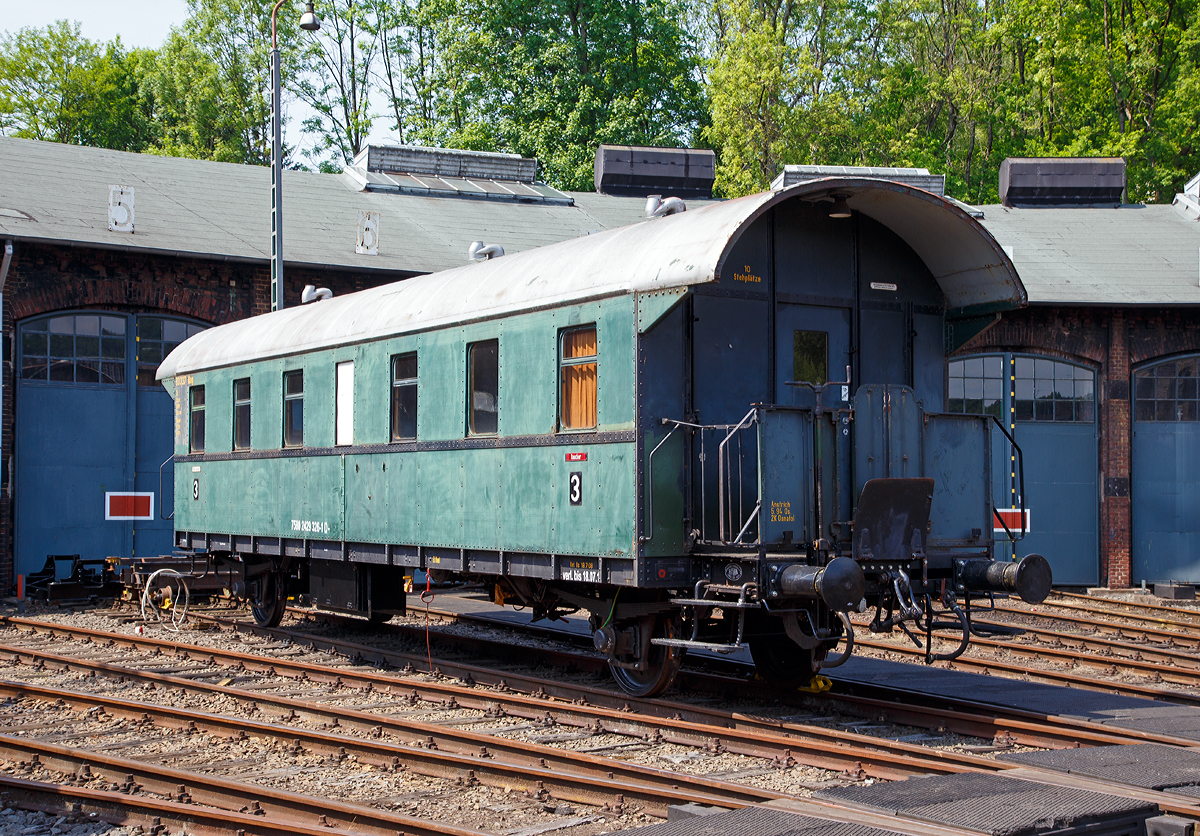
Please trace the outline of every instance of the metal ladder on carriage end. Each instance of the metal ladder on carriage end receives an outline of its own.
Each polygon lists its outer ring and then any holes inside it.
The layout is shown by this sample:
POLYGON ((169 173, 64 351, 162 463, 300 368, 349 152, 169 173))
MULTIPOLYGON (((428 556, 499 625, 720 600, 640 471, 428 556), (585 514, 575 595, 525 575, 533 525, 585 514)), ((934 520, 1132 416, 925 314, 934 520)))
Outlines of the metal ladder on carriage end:
POLYGON ((734 653, 747 645, 743 642, 746 610, 762 608, 761 602, 749 600, 750 594, 757 589, 757 584, 747 582, 739 587, 709 584, 705 581, 697 581, 693 598, 670 599, 670 603, 695 609, 692 620, 692 635, 690 639, 656 638, 650 639, 653 645, 708 651, 723 654, 734 653), (699 608, 735 609, 738 614, 738 624, 736 640, 732 643, 720 643, 699 641, 700 615, 699 608), (717 592, 738 593, 738 601, 725 601, 702 597, 710 591, 717 592))

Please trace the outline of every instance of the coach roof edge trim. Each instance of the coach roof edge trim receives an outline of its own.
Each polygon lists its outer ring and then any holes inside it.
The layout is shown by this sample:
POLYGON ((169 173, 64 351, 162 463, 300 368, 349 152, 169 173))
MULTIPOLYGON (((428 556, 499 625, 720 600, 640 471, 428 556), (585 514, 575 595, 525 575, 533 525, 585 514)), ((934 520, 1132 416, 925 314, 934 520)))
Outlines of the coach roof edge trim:
POLYGON ((851 207, 881 222, 902 237, 925 262, 944 291, 949 308, 962 308, 990 302, 1015 307, 1025 305, 1025 292, 1005 252, 979 222, 948 201, 924 191, 889 182, 862 178, 831 178, 709 205, 682 213, 339 296, 316 305, 291 308, 211 328, 181 344, 157 369, 160 381, 181 374, 395 336, 629 293, 715 282, 741 232, 772 207, 785 199, 816 199, 834 190, 847 195, 851 207))

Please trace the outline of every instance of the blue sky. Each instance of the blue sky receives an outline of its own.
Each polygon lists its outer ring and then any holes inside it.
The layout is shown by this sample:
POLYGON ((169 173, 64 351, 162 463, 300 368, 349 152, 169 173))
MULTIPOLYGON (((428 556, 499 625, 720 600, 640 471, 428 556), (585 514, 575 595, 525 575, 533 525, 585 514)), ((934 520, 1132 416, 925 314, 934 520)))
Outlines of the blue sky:
POLYGON ((81 22, 83 35, 91 40, 108 41, 119 34, 126 47, 157 47, 162 43, 172 26, 181 24, 187 16, 186 0, 93 0, 47 0, 41 3, 5 0, 0 3, 3 13, 0 17, 0 26, 11 32, 27 26, 41 27, 63 18, 81 22))

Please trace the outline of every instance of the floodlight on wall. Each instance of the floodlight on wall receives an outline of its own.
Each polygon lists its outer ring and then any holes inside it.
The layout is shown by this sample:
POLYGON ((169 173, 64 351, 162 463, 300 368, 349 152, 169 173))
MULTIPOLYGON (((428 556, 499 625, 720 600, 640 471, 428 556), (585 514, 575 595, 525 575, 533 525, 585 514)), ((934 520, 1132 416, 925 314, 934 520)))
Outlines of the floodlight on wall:
POLYGON ((839 194, 834 194, 832 197, 834 201, 829 214, 829 218, 849 218, 853 215, 847 201, 847 195, 839 194))
POLYGON ((308 2, 303 13, 299 23, 300 28, 307 31, 317 31, 321 28, 321 23, 319 18, 315 11, 313 2, 308 2))

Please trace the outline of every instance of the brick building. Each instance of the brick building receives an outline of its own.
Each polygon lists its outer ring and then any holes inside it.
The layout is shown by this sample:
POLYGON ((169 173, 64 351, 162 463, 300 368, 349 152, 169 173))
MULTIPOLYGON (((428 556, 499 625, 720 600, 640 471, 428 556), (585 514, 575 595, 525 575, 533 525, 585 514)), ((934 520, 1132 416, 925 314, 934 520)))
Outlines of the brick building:
MULTIPOLYGON (((984 389, 982 406, 1015 420, 1017 441, 1024 449, 1027 503, 1031 506, 1029 547, 1054 559, 1056 582, 1117 587, 1165 581, 1200 583, 1200 423, 1197 411, 1197 374, 1200 367, 1200 208, 1194 195, 1180 195, 1173 206, 1100 203, 1086 193, 1073 199, 1069 178, 1055 199, 979 207, 982 222, 1008 252, 1026 288, 1030 306, 997 315, 996 322, 958 351, 948 370, 952 389, 956 375, 976 387, 984 389), (992 384, 990 370, 1007 379, 992 384)), ((1087 166, 1081 177, 1090 185, 1094 166, 1087 166)))
MULTIPOLYGON (((171 398, 153 382, 153 370, 175 343, 202 328, 265 312, 269 309, 270 177, 265 169, 0 138, 0 242, 13 245, 0 298, 4 339, 0 465, 0 589, 41 566, 47 554, 153 554, 170 550, 171 485, 160 483, 160 466, 170 453, 171 398), (133 227, 108 228, 111 186, 133 187, 133 227), (154 513, 126 520, 107 494, 151 494, 154 513)), ((1020 470, 1007 443, 997 445, 993 465, 995 504, 1028 508, 1030 533, 1016 552, 1040 551, 1050 559, 1060 584, 1122 586, 1143 581, 1200 581, 1200 224, 1200 194, 1182 194, 1174 206, 1128 206, 1087 193, 967 209, 977 216, 1012 258, 1028 294, 1029 306, 980 319, 977 333, 946 363, 946 404, 925 404, 931 410, 991 412, 1012 432, 1024 460, 1020 470)), ((643 198, 556 191, 533 181, 532 162, 505 155, 372 148, 340 175, 285 172, 285 301, 296 305, 306 284, 343 293, 464 263, 473 240, 520 250, 642 220, 643 198)), ((775 187, 831 174, 882 177, 940 193, 941 179, 920 170, 788 168, 775 187)))
MULTIPOLYGON (((154 381, 154 369, 176 343, 205 327, 265 312, 270 308, 270 172, 263 168, 134 154, 0 137, 0 245, 11 245, 3 287, 3 433, 0 448, 0 590, 9 588, 15 575, 40 570, 47 555, 157 554, 171 551, 169 467, 160 477, 160 465, 171 454, 171 398, 154 381), (151 503, 138 505, 112 494, 140 494, 151 503), (109 194, 114 186, 132 190, 132 198, 109 194)), ((534 182, 535 162, 510 155, 372 148, 341 175, 286 172, 283 181, 285 303, 296 305, 306 284, 329 288, 335 295, 462 264, 474 240, 518 251, 643 219, 645 199, 588 193, 566 194, 534 182)))

